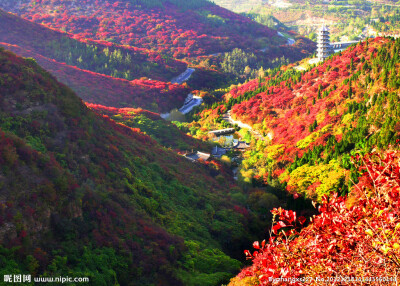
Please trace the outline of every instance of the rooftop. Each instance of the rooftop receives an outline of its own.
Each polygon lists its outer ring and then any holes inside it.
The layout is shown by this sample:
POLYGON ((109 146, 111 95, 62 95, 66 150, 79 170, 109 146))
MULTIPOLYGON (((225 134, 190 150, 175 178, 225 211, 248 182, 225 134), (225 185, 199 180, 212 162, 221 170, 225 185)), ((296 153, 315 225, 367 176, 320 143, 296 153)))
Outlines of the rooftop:
POLYGON ((238 149, 245 149, 250 147, 250 144, 246 143, 248 142, 242 141, 238 141, 238 143, 234 146, 233 147, 233 148, 238 149))
POLYGON ((197 161, 200 159, 206 161, 210 158, 210 154, 197 151, 198 152, 189 153, 184 155, 184 157, 192 161, 192 162, 197 161))
POLYGON ((323 25, 319 30, 319 31, 328 32, 329 32, 329 28, 327 26, 323 25))

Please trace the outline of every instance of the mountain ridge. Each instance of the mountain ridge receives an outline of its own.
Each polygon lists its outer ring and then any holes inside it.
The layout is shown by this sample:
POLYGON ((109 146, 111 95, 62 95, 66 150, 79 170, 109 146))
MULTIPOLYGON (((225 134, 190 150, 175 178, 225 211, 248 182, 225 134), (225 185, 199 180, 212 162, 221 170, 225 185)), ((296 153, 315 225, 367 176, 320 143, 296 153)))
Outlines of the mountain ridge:
MULTIPOLYGON (((78 38, 89 38, 97 40, 107 40, 137 47, 143 47, 178 58, 202 56, 231 51, 236 47, 245 50, 258 51, 280 46, 284 49, 287 40, 279 35, 276 31, 218 6, 207 1, 196 10, 192 9, 180 10, 183 6, 197 3, 178 0, 175 5, 164 1, 161 7, 147 8, 134 2, 99 1, 95 2, 91 1, 82 2, 62 1, 58 4, 47 1, 36 2, 26 1, 10 8, 3 3, 3 7, 34 22, 44 23, 59 30, 67 28, 78 38), (91 14, 87 11, 95 8, 91 14)), ((296 54, 310 53, 309 49, 310 43, 304 43, 294 50, 296 54)), ((293 51, 286 51, 277 56, 293 57, 293 51)), ((266 55, 271 58, 277 58, 274 51, 266 55)), ((302 41, 307 41, 304 37, 302 41)))

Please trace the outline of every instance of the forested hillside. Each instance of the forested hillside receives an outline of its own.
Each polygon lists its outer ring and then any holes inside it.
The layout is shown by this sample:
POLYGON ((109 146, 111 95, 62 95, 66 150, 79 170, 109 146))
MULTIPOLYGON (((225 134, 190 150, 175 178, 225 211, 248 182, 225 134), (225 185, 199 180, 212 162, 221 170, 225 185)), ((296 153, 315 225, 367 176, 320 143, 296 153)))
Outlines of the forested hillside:
POLYGON ((267 241, 253 243, 254 251, 245 251, 246 256, 253 261, 253 266, 244 269, 238 277, 231 281, 231 286, 246 285, 274 285, 272 278, 295 279, 301 285, 319 285, 317 277, 380 277, 384 279, 398 279, 399 238, 398 234, 399 162, 400 117, 399 96, 400 82, 398 78, 400 57, 400 39, 378 37, 352 46, 305 71, 299 71, 292 65, 270 71, 266 76, 232 88, 221 103, 215 103, 193 117, 198 121, 189 125, 198 138, 207 138, 207 131, 230 126, 225 120, 228 110, 233 119, 252 126, 244 137, 252 141, 251 147, 244 152, 239 179, 245 182, 260 186, 276 186, 294 195, 311 199, 317 204, 320 214, 308 220, 292 211, 279 208, 272 211, 275 222, 267 241))
POLYGON ((310 198, 317 199, 332 192, 346 194, 353 181, 357 181, 358 174, 350 162, 350 156, 371 151, 375 147, 384 149, 390 144, 394 144, 398 138, 399 113, 396 95, 400 86, 397 76, 398 68, 400 41, 384 38, 376 38, 349 48, 345 51, 306 71, 297 71, 292 68, 272 71, 268 77, 255 80, 235 88, 225 95, 225 103, 212 111, 206 110, 201 114, 203 126, 212 126, 212 122, 221 122, 220 118, 227 110, 231 110, 232 117, 250 125, 265 138, 246 154, 242 169, 243 173, 261 182, 272 183, 275 179, 284 185, 289 191, 300 193, 310 198))
MULTIPOLYGON (((400 253, 400 147, 400 38, 378 37, 359 42, 321 62, 306 57, 315 52, 311 27, 307 39, 281 22, 276 14, 253 13, 247 17, 229 11, 207 0, 2 0, 0 7, 0 276, 20 273, 50 277, 89 277, 91 285, 257 286, 262 285, 331 285, 315 278, 362 277, 376 281, 357 281, 356 285, 391 285, 378 278, 399 279, 400 253)), ((330 16, 345 11, 341 18, 351 17, 331 30, 334 38, 347 35, 340 27, 351 30, 352 16, 379 15, 361 32, 367 35, 372 28, 395 31, 398 15, 385 6, 359 0, 334 2, 293 0, 289 6, 281 1, 261 1, 265 7, 296 18, 312 10, 311 19, 327 7, 330 16)), ((258 1, 237 1, 245 7, 258 1)), ((353 284, 341 278, 336 285, 353 284)))
MULTIPOLYGON (((118 78, 130 80, 146 78, 168 82, 178 74, 183 72, 186 66, 190 65, 198 70, 190 79, 190 86, 196 89, 229 86, 231 82, 242 81, 254 77, 260 71, 298 60, 310 55, 315 50, 315 44, 309 40, 294 33, 288 35, 278 34, 276 30, 266 27, 247 18, 229 11, 207 1, 128 1, 118 2, 113 0, 63 1, 21 1, 17 2, 6 0, 0 3, 0 7, 41 25, 35 26, 12 15, 0 11, 0 18, 4 23, 0 32, 0 41, 19 46, 50 59, 86 70, 118 78), (236 50, 250 60, 238 65, 236 50), (43 25, 54 30, 47 31, 43 25), (287 37, 291 37, 290 45, 287 37)), ((151 102, 146 105, 122 105, 129 107, 140 107, 148 109, 151 102)), ((70 79, 67 84, 79 84, 70 79)), ((105 104, 104 101, 94 103, 105 104)), ((162 106, 159 110, 165 111, 162 106)), ((158 110, 153 107, 152 111, 158 110)))
MULTIPOLYGON (((400 31, 399 12, 398 1, 384 0, 373 1, 355 0, 329 1, 311 0, 312 1, 300 0, 287 0, 283 1, 264 1, 255 7, 247 7, 245 16, 246 15, 260 23, 278 30, 282 23, 290 30, 296 31, 298 34, 306 36, 315 41, 317 40, 317 31, 321 25, 326 24, 330 29, 332 42, 355 41, 369 37, 382 36, 393 36, 398 35, 400 31)), ((240 3, 242 0, 234 0, 233 3, 240 3)), ((219 3, 225 0, 218 0, 219 3)))
POLYGON ((186 64, 149 50, 133 47, 116 45, 110 42, 82 39, 78 40, 74 39, 72 34, 64 33, 46 28, 8 13, 0 9, 0 20, 2 24, 0 28, 0 41, 16 45, 60 62, 83 69, 119 78, 130 80, 145 77, 160 80, 168 81, 172 78, 185 70, 186 64))
POLYGON ((89 0, 87 1, 62 1, 55 3, 51 1, 32 2, 28 1, 20 6, 9 7, 14 11, 31 20, 40 23, 44 23, 58 29, 63 29, 76 35, 81 38, 88 38, 112 41, 122 44, 150 49, 179 58, 187 56, 203 55, 231 50, 235 47, 262 47, 259 43, 255 42, 255 37, 271 38, 273 43, 280 43, 276 32, 253 22, 245 18, 214 5, 206 1, 191 1, 194 3, 203 2, 201 9, 194 10, 186 1, 176 1, 178 6, 173 5, 174 3, 163 1, 162 5, 152 5, 151 1, 140 1, 136 2, 126 1, 119 2, 102 0, 98 1, 89 0), (141 3, 149 3, 142 7, 141 3), (191 9, 181 9, 185 6, 191 9))
MULTIPOLYGON (((120 44, 149 49, 176 58, 192 57, 202 55, 231 51, 236 48, 254 51, 286 44, 286 39, 278 35, 276 31, 206 1, 120 1, 103 0, 71 1, 67 0, 55 2, 48 0, 42 1, 22 1, 17 5, 12 5, 7 1, 3 1, 0 6, 9 11, 17 13, 27 19, 75 34, 77 38, 89 38, 99 40, 104 40, 120 44)), ((306 45, 295 50, 297 55, 308 53, 306 45)), ((274 58, 283 54, 289 57, 295 55, 282 51, 280 55, 268 55, 274 58)))
POLYGON ((257 234, 263 233, 265 223, 257 219, 256 213, 245 207, 247 194, 235 185, 227 169, 220 162, 210 161, 196 164, 165 148, 136 128, 131 128, 100 116, 89 110, 71 90, 58 82, 31 59, 24 60, 0 48, 0 184, 1 206, 0 210, 1 240, 0 262, 1 274, 18 273, 29 273, 35 276, 89 276, 93 285, 218 285, 233 275, 242 264, 232 257, 257 234))
POLYGON ((0 42, 0 45, 22 56, 33 58, 43 67, 57 77, 57 79, 67 85, 77 93, 85 102, 117 107, 141 107, 156 112, 166 112, 174 108, 181 107, 190 89, 181 85, 160 81, 145 79, 136 79, 131 81, 115 78, 70 66, 42 56, 29 50, 24 49, 18 46, 0 42))
POLYGON ((198 150, 205 152, 207 152, 211 149, 211 145, 187 135, 170 122, 163 119, 157 113, 153 113, 142 109, 124 108, 116 108, 93 104, 87 104, 88 107, 101 114, 108 116, 117 122, 123 123, 123 124, 133 128, 138 128, 143 132, 144 132, 163 146, 181 151, 198 150))
MULTIPOLYGON (((181 106, 190 90, 182 85, 168 83, 172 77, 185 70, 186 64, 172 60, 168 61, 174 68, 163 66, 161 62, 146 62, 146 55, 155 55, 154 51, 144 55, 139 49, 115 46, 110 43, 103 44, 91 42, 91 44, 83 43, 70 38, 69 35, 60 33, 22 19, 0 10, 0 19, 3 23, 0 27, 0 45, 22 56, 34 58, 43 67, 57 77, 57 79, 70 87, 86 102, 116 107, 140 107, 157 112, 166 112, 181 106), (145 75, 151 76, 153 79, 141 77, 145 75), (122 65, 118 62, 118 58, 123 61, 122 65), (160 78, 166 81, 159 81, 154 78, 160 78), (127 58, 131 59, 129 63, 125 62, 127 58), (76 57, 77 61, 68 60, 76 57), (63 55, 69 55, 67 60, 63 55), (140 64, 137 68, 135 63, 140 64)), ((159 55, 155 58, 162 59, 159 55)))
POLYGON ((263 0, 215 0, 214 2, 218 5, 225 8, 238 13, 242 12, 246 12, 254 8, 258 8, 263 2, 263 0))

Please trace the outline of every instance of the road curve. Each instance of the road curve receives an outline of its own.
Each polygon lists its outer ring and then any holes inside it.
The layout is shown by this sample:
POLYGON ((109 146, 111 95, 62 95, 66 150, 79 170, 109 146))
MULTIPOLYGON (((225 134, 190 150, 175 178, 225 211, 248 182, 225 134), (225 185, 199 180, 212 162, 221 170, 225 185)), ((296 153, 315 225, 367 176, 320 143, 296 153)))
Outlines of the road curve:
POLYGON ((171 83, 174 83, 181 84, 186 81, 188 80, 195 70, 196 69, 191 68, 187 68, 186 71, 176 77, 171 80, 171 83))
POLYGON ((256 138, 260 140, 267 141, 270 139, 266 138, 257 131, 255 130, 249 125, 240 121, 236 120, 234 120, 231 116, 231 110, 228 111, 228 112, 224 114, 222 118, 227 122, 233 125, 237 124, 240 128, 244 128, 249 130, 253 135, 256 138))

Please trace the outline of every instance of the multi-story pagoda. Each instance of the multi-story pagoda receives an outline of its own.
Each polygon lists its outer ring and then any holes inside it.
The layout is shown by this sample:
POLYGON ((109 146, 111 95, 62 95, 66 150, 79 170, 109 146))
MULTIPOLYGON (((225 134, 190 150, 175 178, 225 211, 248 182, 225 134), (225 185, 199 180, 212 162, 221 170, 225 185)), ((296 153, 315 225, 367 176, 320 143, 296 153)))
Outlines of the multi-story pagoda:
POLYGON ((329 30, 327 26, 324 25, 319 29, 318 34, 317 52, 317 56, 319 60, 319 61, 323 61, 328 57, 329 57, 332 52, 332 49, 330 43, 330 35, 329 30))

